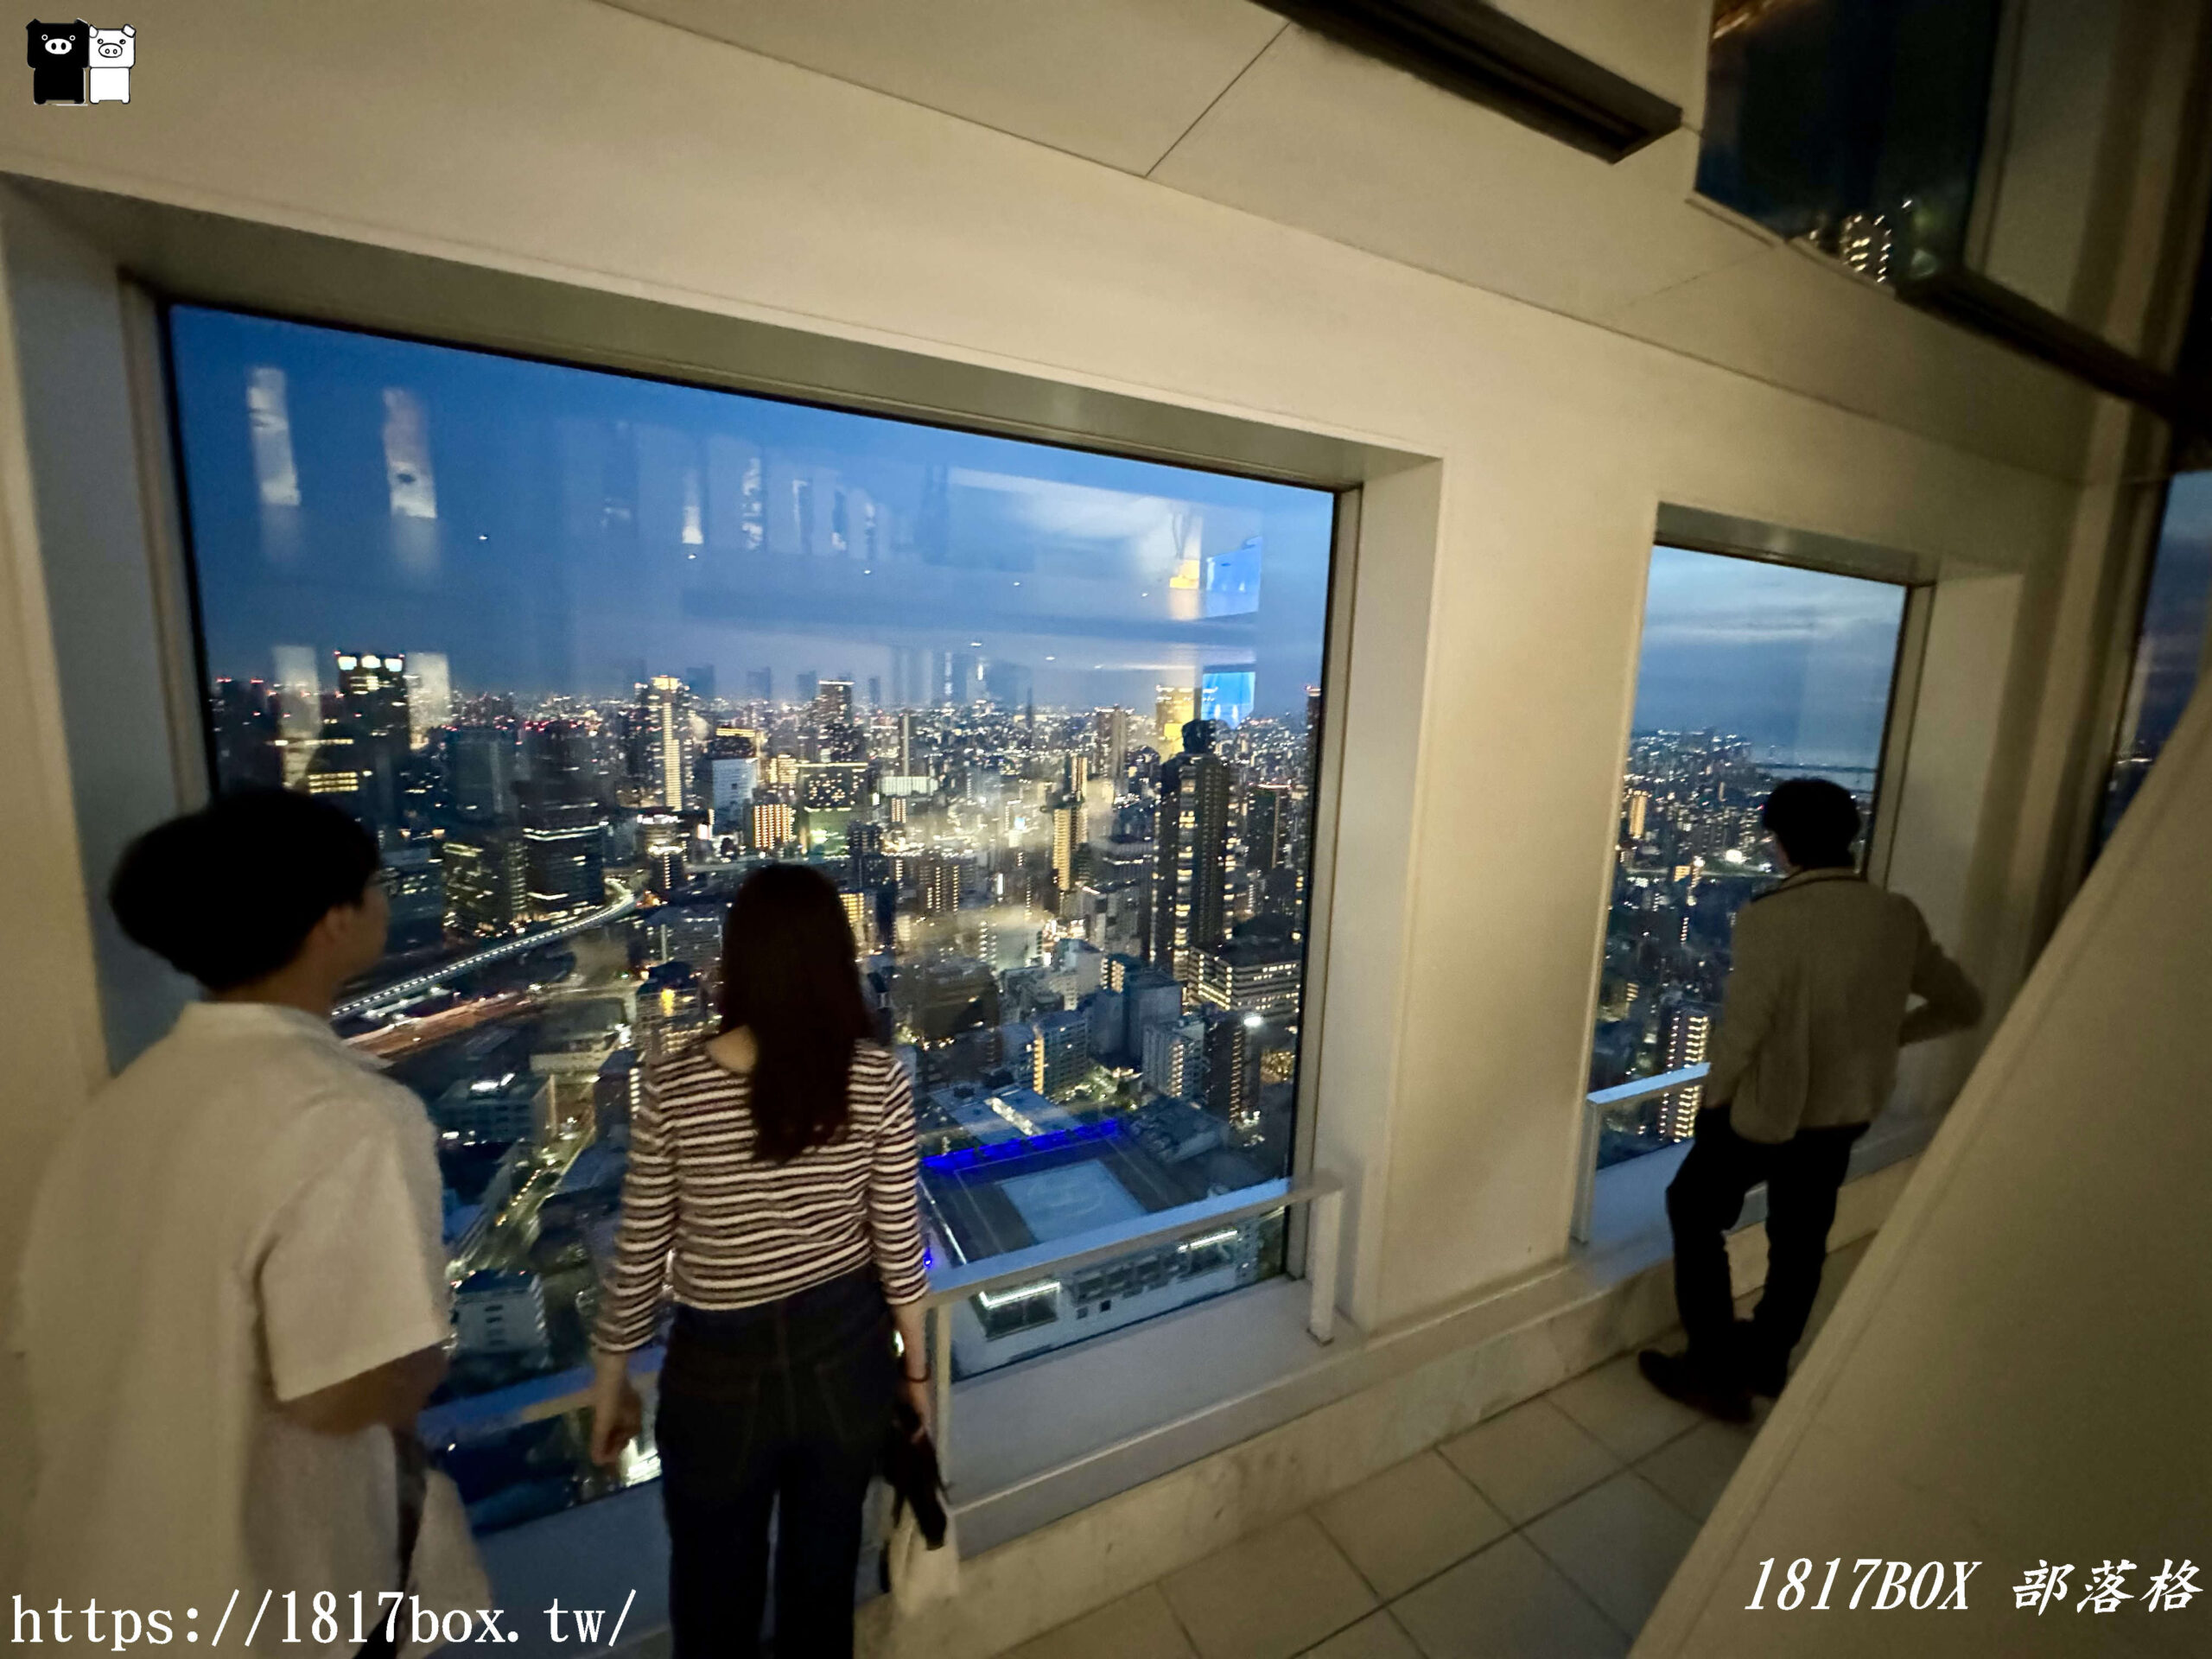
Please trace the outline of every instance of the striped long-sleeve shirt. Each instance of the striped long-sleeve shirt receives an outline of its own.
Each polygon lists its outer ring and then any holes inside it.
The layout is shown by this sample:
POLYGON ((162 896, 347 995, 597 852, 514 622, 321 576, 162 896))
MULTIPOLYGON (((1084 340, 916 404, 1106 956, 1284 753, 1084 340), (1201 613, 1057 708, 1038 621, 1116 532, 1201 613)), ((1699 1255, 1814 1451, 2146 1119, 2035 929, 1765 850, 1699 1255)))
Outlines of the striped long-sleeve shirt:
POLYGON ((849 1122, 838 1138, 780 1165, 755 1157, 749 1083, 694 1046, 649 1070, 633 1117, 614 1272, 602 1295, 594 1345, 608 1353, 632 1350, 652 1340, 664 1295, 702 1310, 732 1310, 770 1302, 872 1263, 893 1303, 918 1300, 927 1290, 918 1204, 918 1152, 911 1084, 892 1053, 875 1044, 856 1045, 849 1087, 849 1122))

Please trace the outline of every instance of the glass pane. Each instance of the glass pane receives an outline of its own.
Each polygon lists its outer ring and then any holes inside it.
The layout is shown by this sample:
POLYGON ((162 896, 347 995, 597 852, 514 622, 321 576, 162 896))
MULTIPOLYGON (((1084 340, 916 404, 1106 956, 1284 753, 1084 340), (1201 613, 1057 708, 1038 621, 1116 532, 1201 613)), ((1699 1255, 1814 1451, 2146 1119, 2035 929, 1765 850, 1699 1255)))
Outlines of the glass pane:
POLYGON ((2171 483, 2147 589, 2133 672, 2097 837, 2099 849, 2115 829, 2182 717, 2202 672, 2212 619, 2212 473, 2177 476, 2171 483))
MULTIPOLYGON (((1780 877, 1777 856, 1758 820, 1772 786, 1789 777, 1823 776, 1851 790, 1871 823, 1907 589, 1893 584, 1662 546, 1652 551, 1637 700, 1618 833, 1618 852, 1588 1082, 1596 1091, 1702 1062, 1728 974, 1734 916, 1745 902, 1780 877)), ((1605 1109, 1598 1159, 1603 1167, 1688 1137, 1702 1094, 1691 1086, 1605 1109)))
MULTIPOLYGON (((395 918, 387 960, 341 1004, 340 1031, 419 1093, 440 1136, 460 1350, 435 1416, 484 1526, 593 1497, 615 1482, 581 1467, 562 1400, 583 1382, 587 1332, 611 1248, 639 1068, 714 1026, 722 916, 747 870, 778 858, 816 864, 844 891, 880 1030, 915 1075, 932 1260, 963 1265, 1119 1226, 1281 1177, 1289 1167, 1304 981, 1314 753, 1334 500, 1325 493, 568 367, 183 307, 170 326, 214 761, 223 787, 279 784, 338 800, 380 836, 395 918)), ((1052 1293, 969 1299, 955 1319, 963 1375, 1281 1270, 1281 1224, 1264 1220, 1112 1265, 1052 1293)), ((649 1446, 620 1478, 650 1477, 649 1446)))
POLYGON ((1886 281, 1956 264, 1963 252, 1987 118, 1999 9, 1997 0, 1812 0, 1777 6, 1764 0, 1719 0, 1714 12, 1697 190, 1789 238, 1804 238, 1875 279, 1886 281))

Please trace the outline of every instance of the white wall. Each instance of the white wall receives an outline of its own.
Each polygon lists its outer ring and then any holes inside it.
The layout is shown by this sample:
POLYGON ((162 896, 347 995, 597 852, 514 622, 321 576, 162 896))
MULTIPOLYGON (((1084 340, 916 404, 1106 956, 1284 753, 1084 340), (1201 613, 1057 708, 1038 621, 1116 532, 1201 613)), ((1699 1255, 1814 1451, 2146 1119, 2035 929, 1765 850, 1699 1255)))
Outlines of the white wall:
MULTIPOLYGON (((1150 182, 582 0, 505 0, 498 41, 456 50, 453 10, 433 0, 370 0, 347 7, 151 0, 133 16, 143 48, 130 105, 65 111, 0 99, 0 168, 1327 432, 1436 457, 1434 556, 1363 570, 1354 662, 1414 645, 1421 671, 1397 710, 1415 801, 1399 880, 1387 846, 1340 872, 1332 940, 1374 973, 1353 998, 1332 985, 1331 1030, 1356 1007, 1363 1030, 1329 1044, 1322 1142, 1361 1162, 1359 1217, 1346 1267, 1350 1309, 1370 1326, 1402 1320, 1558 1254, 1564 1246, 1590 1000, 1650 531, 1660 499, 1907 550, 1931 563, 2050 584, 2066 552, 2077 493, 2069 483, 1150 182)), ((2004 718, 2038 644, 1993 611, 1985 643, 2011 670, 1954 689, 1961 728, 2031 747, 2048 734, 2004 718)), ((2006 804, 1973 789, 1932 796, 1951 859, 1930 861, 1924 901, 1976 861, 2006 804)), ((82 916, 48 899, 24 949, 65 967, 84 952, 82 916)), ((0 820, 0 871, 54 860, 53 823, 0 820)), ((20 1103, 10 1094, 6 1164, 17 1167, 68 1098, 20 1103)), ((49 670, 38 693, 0 679, 58 774, 49 670)), ((50 1040, 12 1004, 0 1068, 18 1074, 50 1040)), ((1819 336, 1822 313, 1788 289, 1759 315, 1819 336)), ((8 522, 28 538, 18 448, 0 445, 8 522)), ((17 541, 16 581, 35 580, 17 541)))
POLYGON ((2202 1654, 2203 1601, 2178 1612, 2151 1613, 2135 1601, 2105 1617, 2073 1611, 2095 1565, 2126 1558, 2138 1564, 2124 1587, 2138 1597, 2169 1559, 2206 1567, 2204 1541, 2212 1535, 2212 1325, 2204 1289, 2212 1224, 2203 1190, 2212 1146, 2202 1042, 2212 894, 2204 868, 2205 823, 2212 816, 2212 702, 2200 696, 2056 935, 1640 1639, 1636 1654, 1719 1659, 1777 1652, 1777 1629, 1807 1658, 1867 1652, 1877 1631, 1885 1654, 2202 1654), (1745 1611, 1762 1561, 1874 1555, 1914 1560, 1979 1559, 1965 1614, 1788 1616, 1745 1611), (2074 1564, 2072 1595, 2041 1618, 2015 1611, 2011 1589, 2042 1560, 2074 1564))

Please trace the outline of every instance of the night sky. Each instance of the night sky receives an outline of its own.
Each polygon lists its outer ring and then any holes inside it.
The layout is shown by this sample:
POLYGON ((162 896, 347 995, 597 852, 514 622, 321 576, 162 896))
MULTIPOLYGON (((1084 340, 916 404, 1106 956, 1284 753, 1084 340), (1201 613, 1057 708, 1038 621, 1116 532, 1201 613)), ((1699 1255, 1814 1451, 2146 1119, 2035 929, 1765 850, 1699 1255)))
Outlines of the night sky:
POLYGON ((779 699, 796 699, 800 675, 880 680, 886 702, 926 702, 946 652, 972 659, 995 694, 1077 709, 1121 703, 1149 713, 1159 683, 1190 685, 1205 667, 1255 670, 1256 712, 1302 719, 1306 687, 1319 681, 1333 501, 1328 493, 624 377, 191 308, 171 321, 189 511, 212 674, 272 678, 278 646, 311 647, 329 683, 333 651, 447 653, 454 691, 621 696, 644 675, 712 670, 717 695, 737 699, 765 669, 779 699))

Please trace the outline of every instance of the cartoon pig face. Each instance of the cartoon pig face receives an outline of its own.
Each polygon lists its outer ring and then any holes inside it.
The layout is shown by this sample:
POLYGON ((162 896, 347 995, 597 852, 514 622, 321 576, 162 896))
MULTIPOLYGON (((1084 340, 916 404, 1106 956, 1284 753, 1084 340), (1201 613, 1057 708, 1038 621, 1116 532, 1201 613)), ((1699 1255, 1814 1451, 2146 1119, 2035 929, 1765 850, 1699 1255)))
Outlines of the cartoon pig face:
POLYGON ((118 29, 105 29, 95 28, 91 30, 91 59, 97 67, 128 67, 133 65, 135 52, 135 29, 127 26, 118 29))

